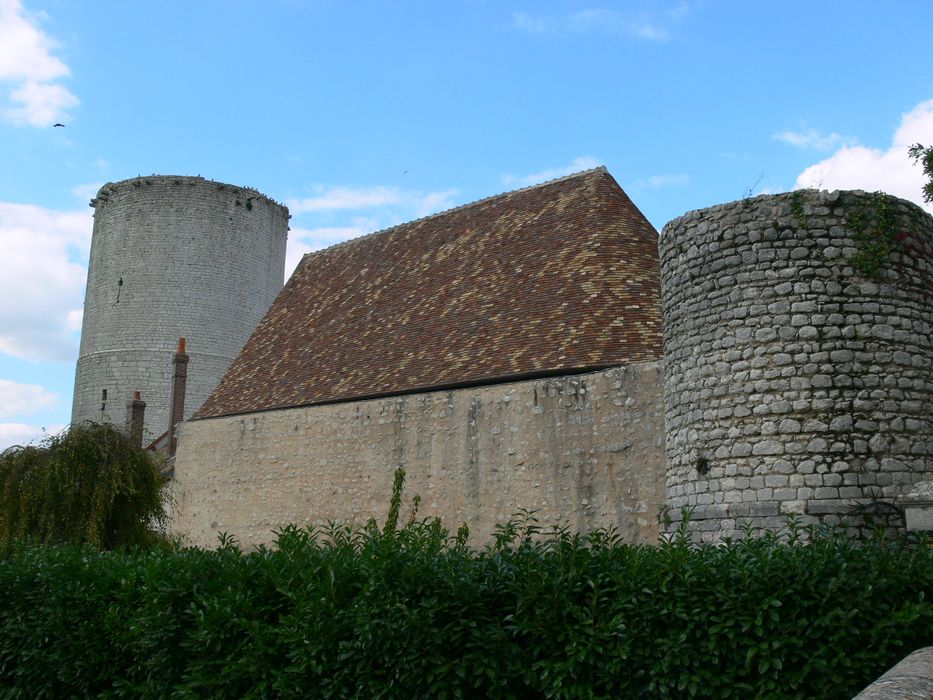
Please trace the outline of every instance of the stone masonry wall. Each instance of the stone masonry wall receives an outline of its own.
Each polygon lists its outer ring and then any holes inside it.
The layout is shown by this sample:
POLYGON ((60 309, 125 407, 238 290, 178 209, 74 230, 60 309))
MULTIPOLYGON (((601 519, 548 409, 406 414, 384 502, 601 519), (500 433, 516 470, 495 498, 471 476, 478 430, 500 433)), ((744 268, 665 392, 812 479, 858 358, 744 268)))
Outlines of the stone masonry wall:
POLYGON ((206 399, 282 287, 288 210, 257 192, 195 177, 151 176, 104 185, 91 203, 95 211, 79 360, 77 365, 72 421, 90 420, 123 425, 132 391, 139 390, 147 405, 143 442, 147 443, 168 429, 173 355, 180 337, 186 337, 190 359, 185 416, 189 416, 206 399))
POLYGON ((417 493, 422 497, 419 517, 438 516, 453 530, 468 522, 473 543, 484 544, 495 525, 523 509, 535 510, 542 526, 567 526, 580 532, 614 524, 628 542, 652 542, 658 535, 657 511, 664 498, 663 421, 660 362, 649 362, 592 373, 471 388, 188 421, 182 426, 175 466, 173 529, 195 545, 216 547, 218 531, 226 531, 247 546, 270 542, 273 530, 290 523, 323 525, 331 519, 361 525, 372 516, 382 522, 388 509, 394 469, 406 468, 405 507, 417 493))
POLYGON ((867 192, 800 192, 758 197, 689 213, 669 223, 661 234, 662 307, 665 344, 668 504, 675 524, 686 506, 692 509, 691 526, 705 540, 735 535, 744 523, 780 528, 793 513, 804 523, 839 522, 869 510, 896 515, 896 499, 913 483, 933 476, 933 220, 911 202, 867 192))

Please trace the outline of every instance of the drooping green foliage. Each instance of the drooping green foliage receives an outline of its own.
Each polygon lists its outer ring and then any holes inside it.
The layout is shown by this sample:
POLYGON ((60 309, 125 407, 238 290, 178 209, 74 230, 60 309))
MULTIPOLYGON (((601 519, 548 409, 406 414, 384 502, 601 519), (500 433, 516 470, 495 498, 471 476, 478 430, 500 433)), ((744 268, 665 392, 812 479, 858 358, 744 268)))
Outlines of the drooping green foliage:
POLYGON ((910 157, 918 164, 922 166, 924 173, 928 180, 923 189, 924 202, 933 202, 933 146, 927 147, 918 143, 912 146, 909 150, 910 157))
POLYGON ((163 482, 158 465, 152 456, 134 445, 125 433, 111 425, 86 423, 72 426, 59 435, 47 438, 41 445, 9 449, 0 454, 0 544, 16 538, 30 538, 41 543, 87 543, 98 549, 149 544, 157 540, 152 528, 162 525, 165 518, 161 489, 163 482))
POLYGON ((42 547, 12 543, 0 555, 0 696, 14 698, 107 697, 152 698, 848 698, 913 649, 933 640, 933 548, 881 539, 861 543, 842 534, 811 531, 805 545, 791 522, 789 536, 764 535, 716 546, 691 544, 682 533, 656 547, 623 545, 611 530, 580 536, 561 531, 543 534, 529 515, 502 525, 485 550, 470 550, 464 529, 454 538, 435 520, 416 521, 414 511, 399 529, 401 476, 397 476, 395 495, 384 527, 284 528, 274 547, 244 553, 225 535, 216 551, 192 549, 98 552, 87 546, 42 547))

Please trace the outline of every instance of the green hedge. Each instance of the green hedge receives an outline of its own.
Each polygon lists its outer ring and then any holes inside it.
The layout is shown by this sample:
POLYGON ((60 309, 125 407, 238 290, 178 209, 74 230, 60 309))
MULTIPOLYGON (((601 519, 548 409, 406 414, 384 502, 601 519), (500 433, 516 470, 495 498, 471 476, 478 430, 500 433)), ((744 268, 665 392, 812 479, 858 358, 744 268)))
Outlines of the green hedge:
POLYGON ((622 545, 606 531, 584 538, 560 532, 542 540, 532 524, 515 522, 505 525, 485 551, 472 551, 432 521, 402 527, 314 530, 285 529, 274 548, 242 553, 227 539, 218 550, 96 552, 88 547, 8 546, 0 557, 0 696, 16 698, 109 697, 178 698, 380 698, 654 698, 849 698, 913 649, 933 642, 933 610, 929 598, 933 567, 932 548, 885 541, 859 542, 840 535, 811 533, 810 543, 767 535, 717 546, 692 545, 682 536, 655 547, 622 545))

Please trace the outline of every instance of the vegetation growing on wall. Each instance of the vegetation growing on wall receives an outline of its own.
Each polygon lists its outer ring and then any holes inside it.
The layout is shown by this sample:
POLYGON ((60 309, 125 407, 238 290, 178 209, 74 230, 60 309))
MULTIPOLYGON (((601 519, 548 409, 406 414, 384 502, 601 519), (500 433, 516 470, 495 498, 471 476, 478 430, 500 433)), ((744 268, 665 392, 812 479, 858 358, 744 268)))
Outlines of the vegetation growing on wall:
POLYGON ((425 698, 524 698, 713 697, 848 698, 913 649, 933 639, 933 606, 929 600, 933 549, 879 541, 865 543, 824 532, 803 546, 792 526, 788 542, 770 534, 715 546, 691 544, 683 534, 654 547, 622 545, 610 530, 583 537, 560 531, 544 537, 530 517, 503 524, 486 550, 475 552, 432 520, 396 527, 400 507, 396 499, 384 527, 308 529, 287 528, 278 534, 277 547, 242 553, 228 537, 217 551, 94 552, 84 547, 37 548, 10 546, 0 556, 0 685, 6 697, 425 698))
MULTIPOLYGON (((869 200, 862 200, 850 218, 849 222, 855 232, 858 251, 851 261, 857 270, 870 277, 880 278, 891 254, 896 248, 905 231, 916 228, 916 222, 905 222, 897 215, 894 198, 881 192, 876 192, 869 195, 869 200)), ((933 147, 926 147, 918 143, 909 148, 909 154, 916 164, 921 165, 928 181, 923 188, 923 197, 925 202, 933 202, 933 147)))
POLYGON ((806 220, 804 208, 804 197, 803 190, 795 190, 791 196, 791 213, 794 223, 797 227, 802 229, 806 227, 806 220))
POLYGON ((898 223, 893 198, 882 192, 875 192, 861 199, 849 218, 849 223, 855 233, 855 240, 858 250, 852 259, 853 266, 864 275, 874 278, 880 277, 895 245, 898 231, 898 223))
POLYGON ((161 490, 163 480, 153 456, 133 444, 125 433, 111 425, 85 423, 72 426, 60 435, 50 437, 38 446, 9 448, 0 455, 0 544, 18 538, 29 538, 42 543, 86 543, 97 549, 151 544, 159 538, 152 530, 162 525, 165 519, 161 490))
POLYGON ((911 232, 915 233, 919 230, 917 210, 907 215, 899 208, 897 198, 879 191, 861 197, 849 216, 848 222, 853 231, 857 250, 851 261, 854 267, 863 274, 876 280, 882 277, 892 253, 902 248, 902 242, 911 232))

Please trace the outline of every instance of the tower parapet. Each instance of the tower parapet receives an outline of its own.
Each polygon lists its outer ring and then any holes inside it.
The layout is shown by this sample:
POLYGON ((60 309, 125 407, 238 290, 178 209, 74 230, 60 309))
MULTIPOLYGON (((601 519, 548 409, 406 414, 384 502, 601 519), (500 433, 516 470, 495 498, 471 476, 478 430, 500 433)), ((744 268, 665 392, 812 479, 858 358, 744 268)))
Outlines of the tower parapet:
POLYGON ((791 513, 806 523, 838 523, 872 511, 898 515, 898 499, 915 483, 933 478, 933 218, 909 202, 879 193, 801 191, 753 198, 688 213, 665 226, 660 239, 668 476, 667 502, 676 523, 687 507, 692 511, 690 527, 706 540, 735 535, 744 524, 780 528, 791 513))

